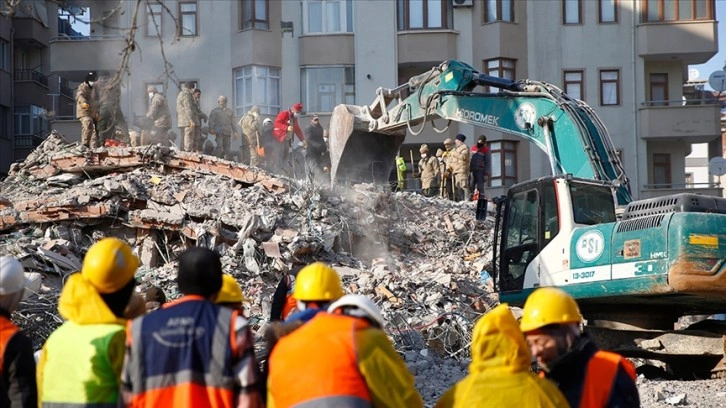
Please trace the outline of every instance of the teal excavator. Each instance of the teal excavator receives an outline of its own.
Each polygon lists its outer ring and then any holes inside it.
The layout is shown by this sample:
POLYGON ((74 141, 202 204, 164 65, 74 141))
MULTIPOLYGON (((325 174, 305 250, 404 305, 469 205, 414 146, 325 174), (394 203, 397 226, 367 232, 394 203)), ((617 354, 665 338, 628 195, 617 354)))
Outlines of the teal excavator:
POLYGON ((332 115, 330 129, 331 176, 335 182, 387 181, 396 154, 407 133, 418 134, 428 123, 440 134, 454 121, 515 135, 533 143, 548 154, 552 175, 514 185, 505 197, 498 199, 493 263, 499 300, 520 307, 530 292, 540 286, 558 286, 576 297, 591 332, 607 347, 633 357, 666 361, 671 369, 702 375, 724 373, 724 325, 716 321, 702 322, 686 331, 673 331, 675 321, 684 316, 726 313, 726 199, 694 194, 680 194, 632 202, 628 180, 605 126, 587 103, 571 98, 554 85, 531 80, 507 80, 483 74, 464 62, 449 60, 393 89, 378 88, 375 101, 369 106, 338 105, 332 115), (482 92, 481 87, 497 88, 497 92, 482 92))

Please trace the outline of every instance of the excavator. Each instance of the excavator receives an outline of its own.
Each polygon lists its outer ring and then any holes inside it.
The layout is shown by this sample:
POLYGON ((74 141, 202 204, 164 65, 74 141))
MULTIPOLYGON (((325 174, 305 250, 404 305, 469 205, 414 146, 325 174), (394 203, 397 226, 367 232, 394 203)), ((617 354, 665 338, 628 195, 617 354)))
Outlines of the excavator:
POLYGON ((505 196, 496 200, 494 262, 496 289, 502 302, 521 307, 529 293, 541 286, 558 286, 576 298, 587 323, 586 329, 605 347, 630 357, 662 361, 669 373, 687 371, 689 376, 723 376, 726 366, 724 358, 725 323, 709 319, 684 330, 673 330, 680 317, 696 315, 712 315, 726 312, 726 199, 694 194, 678 194, 633 202, 628 179, 604 124, 585 102, 572 98, 552 84, 530 80, 511 80, 489 76, 461 61, 449 60, 393 89, 378 88, 375 101, 369 106, 337 105, 330 122, 331 176, 334 182, 385 182, 407 131, 416 136, 429 123, 435 131, 443 134, 454 121, 518 136, 542 149, 549 159, 551 175, 513 185, 505 196), (484 92, 495 87, 497 92, 484 92))

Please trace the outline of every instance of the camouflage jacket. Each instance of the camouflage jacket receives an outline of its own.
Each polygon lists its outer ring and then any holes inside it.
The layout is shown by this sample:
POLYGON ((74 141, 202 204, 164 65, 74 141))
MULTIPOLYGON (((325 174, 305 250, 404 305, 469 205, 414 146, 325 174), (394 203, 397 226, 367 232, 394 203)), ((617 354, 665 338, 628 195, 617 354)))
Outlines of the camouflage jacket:
POLYGON ((95 99, 95 95, 92 87, 85 82, 82 82, 78 87, 76 91, 76 118, 89 117, 94 118, 97 113, 97 103, 95 99), (86 104, 87 108, 83 108, 84 104, 86 104))
POLYGON ((152 97, 146 117, 154 120, 154 126, 158 128, 171 128, 171 116, 167 101, 164 95, 160 93, 157 93, 152 97))
POLYGON ((177 122, 179 128, 188 127, 192 123, 196 123, 195 116, 196 106, 191 90, 183 88, 179 93, 176 100, 177 122))
POLYGON ((210 131, 214 131, 218 135, 231 135, 234 130, 234 114, 232 110, 228 108, 217 107, 210 112, 208 124, 210 131))

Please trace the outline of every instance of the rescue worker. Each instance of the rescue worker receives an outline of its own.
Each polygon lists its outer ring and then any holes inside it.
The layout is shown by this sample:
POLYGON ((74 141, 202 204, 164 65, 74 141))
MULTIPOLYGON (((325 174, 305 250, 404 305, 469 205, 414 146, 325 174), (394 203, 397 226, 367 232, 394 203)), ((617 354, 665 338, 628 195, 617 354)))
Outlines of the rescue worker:
POLYGON ((201 152, 203 147, 202 125, 202 121, 208 122, 208 118, 206 114, 202 111, 201 106, 201 90, 198 88, 194 89, 192 94, 194 102, 193 108, 194 112, 194 122, 195 120, 194 134, 195 152, 201 152))
POLYGON ((470 152, 469 148, 465 143, 466 136, 462 134, 457 134, 454 143, 455 147, 451 155, 451 160, 449 165, 454 179, 454 197, 455 201, 465 201, 469 199, 469 189, 468 178, 470 163, 470 152))
POLYGON ((171 128, 171 116, 166 97, 153 85, 147 86, 147 92, 150 100, 148 112, 146 114, 146 118, 153 121, 153 126, 149 132, 151 136, 150 141, 143 141, 142 144, 157 143, 161 143, 164 147, 169 145, 168 133, 171 128))
POLYGON ((329 304, 343 296, 344 292, 340 278, 336 271, 330 266, 322 262, 315 262, 302 268, 298 274, 294 284, 293 296, 296 300, 296 308, 300 311, 286 318, 286 322, 290 322, 298 320, 302 322, 306 322, 313 318, 317 313, 326 310, 329 304))
POLYGON ((252 106, 248 112, 239 120, 239 125, 245 138, 241 142, 239 160, 241 163, 253 166, 259 166, 259 159, 257 153, 258 141, 260 137, 261 126, 260 122, 259 109, 257 106, 252 106))
POLYGON ((97 96, 99 116, 97 127, 100 146, 104 146, 107 140, 116 140, 120 142, 126 143, 130 142, 128 126, 122 111, 121 110, 120 96, 121 92, 119 83, 114 84, 109 76, 102 76, 94 85, 94 90, 97 96))
POLYGON ((274 122, 274 127, 273 132, 274 138, 278 144, 274 144, 274 160, 278 163, 276 171, 291 173, 291 165, 288 161, 292 143, 292 136, 294 133, 306 149, 307 147, 304 135, 298 123, 298 119, 303 109, 302 103, 296 103, 290 109, 282 111, 278 114, 274 122))
POLYGON ((269 153, 270 149, 274 149, 274 145, 277 143, 273 137, 274 124, 271 118, 265 118, 262 123, 260 130, 260 147, 258 151, 260 153, 258 159, 263 167, 268 171, 272 171, 270 164, 270 155, 269 153))
POLYGON ((1 256, 0 261, 0 406, 14 408, 37 408, 36 370, 32 344, 28 337, 20 331, 18 327, 11 322, 11 315, 23 298, 27 282, 22 264, 15 257, 1 256))
POLYGON ((217 146, 221 146, 221 157, 227 160, 231 160, 230 147, 230 141, 233 134, 236 141, 238 136, 235 127, 234 112, 227 107, 228 100, 226 96, 222 95, 218 99, 218 106, 210 112, 208 124, 210 133, 216 136, 217 146))
POLYGON ((229 308, 238 312, 240 316, 244 315, 243 303, 250 301, 244 296, 241 286, 233 276, 228 274, 223 274, 222 279, 222 286, 217 295, 215 303, 221 306, 229 308))
POLYGON ((556 408, 568 406, 567 400, 554 384, 530 372, 531 354, 516 321, 507 304, 500 304, 480 318, 473 328, 471 350, 472 359, 467 376, 458 382, 439 398, 435 408, 499 407, 547 407, 556 408))
POLYGON ((132 296, 136 283, 134 275, 140 263, 128 244, 117 238, 104 238, 91 246, 84 259, 81 271, 68 277, 59 299, 58 311, 66 321, 50 335, 42 349, 37 371, 38 396, 41 406, 116 406, 119 402, 120 377, 123 360, 125 336, 124 325, 128 316, 125 312, 132 296))
POLYGON ((89 72, 86 76, 84 81, 78 87, 76 91, 76 117, 81 123, 81 144, 90 148, 94 148, 98 147, 97 133, 96 124, 98 120, 98 106, 95 95, 93 91, 93 85, 97 79, 96 72, 89 72))
POLYGON ((439 169, 439 162, 437 158, 429 155, 429 149, 426 144, 422 144, 419 149, 421 156, 421 158, 418 164, 420 175, 423 195, 427 197, 439 196, 439 181, 441 177, 439 169))
POLYGON ((382 329, 384 322, 379 309, 371 300, 361 295, 347 295, 330 305, 327 313, 321 313, 303 326, 279 339, 270 356, 270 375, 268 381, 268 407, 308 406, 373 407, 423 407, 422 400, 414 387, 414 378, 382 329))
POLYGON ((450 138, 444 139, 444 150, 441 157, 442 157, 443 166, 441 171, 442 177, 441 192, 442 198, 453 200, 454 196, 452 165, 453 157, 453 142, 450 138))
POLYGON ((259 372, 254 353, 254 342, 247 320, 236 311, 212 303, 222 287, 223 278, 221 261, 218 253, 202 247, 193 247, 180 255, 177 279, 177 286, 183 297, 161 309, 135 319, 127 324, 126 353, 122 378, 122 390, 125 403, 131 407, 228 407, 237 406, 260 407, 264 404, 259 389, 259 372))
POLYGON ((303 267, 303 265, 297 265, 282 277, 273 295, 271 304, 270 319, 271 322, 279 321, 283 321, 298 311, 297 306, 297 301, 293 294, 295 286, 295 281, 299 272, 303 267))
POLYGON ((485 135, 480 135, 475 146, 476 149, 472 155, 470 163, 470 170, 472 177, 473 188, 477 203, 476 214, 476 219, 483 221, 486 219, 488 201, 486 197, 485 188, 486 181, 490 176, 490 164, 491 158, 489 152, 489 147, 486 145, 487 139, 485 135))
POLYGON ((314 114, 311 119, 311 123, 305 130, 305 139, 308 143, 305 158, 309 172, 313 177, 314 179, 323 180, 324 171, 323 170, 325 163, 324 157, 327 151, 327 146, 324 137, 324 130, 318 115, 314 114))
POLYGON ((176 99, 177 123, 179 128, 182 140, 183 150, 189 152, 196 151, 195 130, 196 123, 194 98, 192 94, 192 88, 193 84, 190 82, 182 83, 182 87, 176 99))
POLYGON ((395 191, 404 191, 406 187, 405 174, 407 167, 405 161, 405 159, 401 156, 399 152, 395 159, 397 182, 396 186, 395 191))
POLYGON ((600 350, 586 333, 581 330, 582 318, 577 304, 573 298, 561 289, 551 287, 537 288, 529 295, 524 306, 520 327, 544 377, 554 382, 566 397, 572 407, 640 407, 638 391, 635 382, 635 369, 629 361, 618 354, 600 350))

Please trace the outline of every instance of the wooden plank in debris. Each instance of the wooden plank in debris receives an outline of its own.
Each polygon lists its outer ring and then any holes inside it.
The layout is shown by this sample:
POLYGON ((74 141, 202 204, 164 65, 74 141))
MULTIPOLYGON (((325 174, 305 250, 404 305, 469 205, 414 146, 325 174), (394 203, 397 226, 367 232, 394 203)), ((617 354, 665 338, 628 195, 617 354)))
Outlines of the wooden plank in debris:
POLYGON ((110 205, 102 204, 97 205, 69 206, 46 207, 35 210, 20 212, 20 219, 24 222, 31 222, 36 223, 75 219, 90 219, 103 217, 112 213, 113 211, 110 205))

